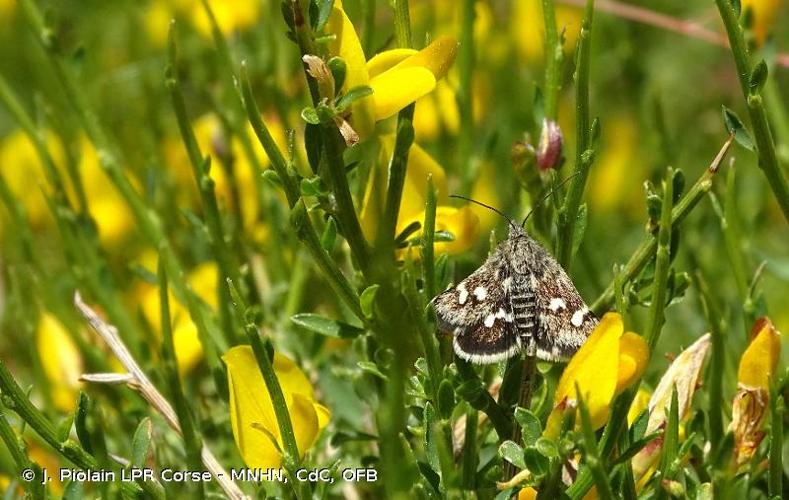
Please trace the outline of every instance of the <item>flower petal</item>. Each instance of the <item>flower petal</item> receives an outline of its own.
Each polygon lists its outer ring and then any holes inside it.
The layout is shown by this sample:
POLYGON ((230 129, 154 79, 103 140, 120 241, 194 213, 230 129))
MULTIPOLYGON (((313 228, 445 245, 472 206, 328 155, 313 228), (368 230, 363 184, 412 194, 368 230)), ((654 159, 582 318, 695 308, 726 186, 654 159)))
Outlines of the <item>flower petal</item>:
POLYGON ((649 359, 649 349, 647 344, 643 337, 633 332, 626 332, 620 339, 619 365, 617 379, 616 393, 618 394, 642 376, 649 359))
POLYGON ((79 379, 82 372, 82 359, 77 346, 64 326, 51 314, 45 313, 41 317, 36 333, 36 345, 44 373, 51 386, 53 403, 60 410, 67 412, 73 411, 75 405, 77 388, 80 384, 79 379))
POLYGON ((372 57, 366 64, 369 78, 373 78, 382 73, 392 68, 404 60, 418 53, 416 49, 399 48, 381 52, 372 57))
MULTIPOLYGON (((230 401, 230 417, 234 438, 241 454, 247 466, 266 468, 280 466, 282 456, 277 448, 283 446, 271 399, 250 345, 234 346, 221 357, 227 366, 230 401), (277 446, 272 442, 272 437, 277 441, 277 446)), ((315 405, 312 399, 312 388, 307 378, 293 361, 281 354, 275 353, 273 366, 286 400, 293 427, 300 453, 305 453, 313 443, 319 431, 328 420, 329 411, 319 405, 315 405)))
POLYGON ((758 319, 753 328, 753 338, 741 357, 738 372, 738 380, 739 384, 748 388, 754 388, 769 389, 770 378, 774 376, 780 355, 781 343, 780 334, 769 319, 765 317, 758 319))
POLYGON ((563 373, 557 389, 555 401, 557 405, 569 403, 572 407, 577 399, 576 383, 589 410, 593 427, 597 428, 603 425, 608 415, 610 402, 615 394, 619 364, 620 339, 623 334, 623 318, 617 313, 607 313, 586 341, 571 359, 563 373))
POLYGON ((407 58, 392 68, 393 72, 401 69, 415 67, 422 67, 430 70, 436 80, 443 78, 447 73, 455 59, 459 44, 455 38, 447 36, 441 36, 436 39, 426 47, 413 55, 407 58))
MULTIPOLYGON (((369 85, 369 79, 365 56, 359 39, 351 22, 342 8, 342 2, 335 2, 326 27, 326 31, 335 35, 335 39, 329 43, 329 49, 331 54, 341 57, 346 65, 346 72, 342 90, 347 90, 362 85, 369 85)), ((362 139, 369 136, 374 128, 373 99, 368 96, 357 100, 351 105, 351 114, 353 118, 353 126, 362 139)))
MULTIPOLYGON (((687 414, 710 343, 710 335, 707 333, 677 356, 661 379, 649 402, 649 420, 647 425, 646 434, 650 434, 665 426, 666 421, 666 413, 670 407, 674 386, 677 390, 679 415, 680 420, 687 414)), ((645 476, 659 456, 663 441, 662 437, 655 440, 633 457, 632 464, 634 475, 637 480, 645 476)))
POLYGON ((429 69, 421 67, 408 67, 401 69, 395 68, 385 72, 370 80, 369 85, 373 88, 374 108, 374 114, 376 122, 392 116, 405 107, 433 90, 436 85, 436 78, 429 69))

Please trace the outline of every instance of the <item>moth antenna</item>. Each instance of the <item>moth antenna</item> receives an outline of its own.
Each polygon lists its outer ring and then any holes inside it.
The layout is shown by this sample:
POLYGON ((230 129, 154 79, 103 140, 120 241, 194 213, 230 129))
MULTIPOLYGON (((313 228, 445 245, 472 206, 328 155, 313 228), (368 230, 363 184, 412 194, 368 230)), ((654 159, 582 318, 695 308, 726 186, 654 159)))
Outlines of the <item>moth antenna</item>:
POLYGON ((576 172, 561 181, 554 187, 536 204, 532 208, 527 214, 521 223, 521 227, 525 227, 525 223, 532 214, 536 208, 540 206, 544 202, 558 189, 568 182, 573 178, 580 174, 580 172, 576 172))
POLYGON ((508 221, 511 226, 516 227, 514 221, 505 214, 496 208, 486 204, 470 198, 461 195, 453 194, 449 197, 461 199, 478 205, 488 209, 498 214, 508 221))

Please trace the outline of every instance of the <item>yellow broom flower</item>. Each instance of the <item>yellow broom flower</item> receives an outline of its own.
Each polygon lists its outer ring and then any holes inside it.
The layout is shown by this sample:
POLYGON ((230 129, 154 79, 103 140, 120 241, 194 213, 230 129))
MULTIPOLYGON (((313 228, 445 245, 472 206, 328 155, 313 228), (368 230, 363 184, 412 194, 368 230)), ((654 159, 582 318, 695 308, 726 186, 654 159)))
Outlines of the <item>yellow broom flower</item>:
POLYGON ((80 385, 79 378, 82 374, 82 358, 77 346, 64 326, 52 315, 45 313, 41 316, 36 332, 36 344, 44 374, 49 383, 53 403, 56 408, 64 412, 71 412, 75 408, 77 392, 80 385))
POLYGON ((780 12, 783 7, 783 0, 742 0, 741 8, 743 12, 750 10, 752 17, 752 29, 756 40, 759 45, 762 45, 774 28, 776 19, 779 18, 780 12))
POLYGON ((767 317, 758 320, 753 327, 753 338, 741 357, 738 372, 738 389, 733 402, 731 428, 735 439, 735 461, 738 466, 747 463, 752 457, 765 435, 761 428, 769 403, 769 385, 776 372, 780 355, 781 343, 780 334, 767 317))
POLYGON ((578 389, 589 411, 592 425, 595 429, 604 425, 608 418, 611 400, 628 386, 640 378, 644 371, 649 358, 648 346, 642 337, 632 332, 625 333, 622 317, 617 313, 607 313, 586 341, 571 359, 564 371, 558 385, 555 397, 555 407, 550 416, 546 425, 546 435, 553 437, 558 436, 564 411, 577 408, 578 389))
MULTIPOLYGON (((275 468, 281 466, 283 445, 272 401, 251 347, 247 345, 232 347, 222 358, 227 367, 230 402, 230 418, 235 442, 246 465, 251 468, 275 468)), ((330 411, 315 401, 312 387, 305 375, 292 360, 279 353, 274 353, 273 368, 284 394, 299 451, 303 455, 314 443, 321 430, 329 423, 330 411)))

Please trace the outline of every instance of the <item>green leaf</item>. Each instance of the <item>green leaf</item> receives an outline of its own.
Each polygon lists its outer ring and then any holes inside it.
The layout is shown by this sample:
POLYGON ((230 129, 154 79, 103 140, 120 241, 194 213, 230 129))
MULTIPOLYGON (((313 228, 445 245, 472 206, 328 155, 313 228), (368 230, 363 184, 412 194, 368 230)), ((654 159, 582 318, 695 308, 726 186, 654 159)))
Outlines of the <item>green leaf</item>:
POLYGON ((436 434, 435 429, 438 417, 432 404, 428 402, 424 406, 423 421, 423 425, 425 429, 425 454, 429 465, 435 472, 440 473, 440 464, 437 441, 441 438, 436 434))
POLYGON ((641 412, 640 412, 634 421, 630 429, 630 441, 634 442, 640 439, 644 436, 648 424, 649 418, 649 413, 648 409, 645 409, 641 412))
POLYGON ((350 442, 356 442, 375 441, 379 440, 377 436, 359 431, 339 431, 330 438, 330 444, 334 447, 338 447, 350 442))
POLYGON ((586 230, 588 215, 587 206, 584 202, 579 208, 577 215, 576 223, 573 229, 572 250, 572 254, 576 253, 583 239, 584 234, 586 230))
POLYGON ((631 444, 628 448, 611 463, 611 467, 627 461, 634 457, 638 452, 655 439, 661 436, 661 432, 657 432, 637 440, 631 444))
POLYGON ((306 107, 302 110, 301 115, 302 119, 309 124, 316 125, 320 124, 321 121, 315 108, 311 107, 306 107))
POLYGON ((309 196, 320 197, 325 196, 329 193, 324 186, 321 178, 317 176, 314 177, 302 179, 300 185, 300 190, 304 196, 309 196))
POLYGON ((357 362, 357 366, 364 372, 376 376, 382 380, 387 381, 387 377, 381 372, 376 364, 372 362, 361 361, 357 362))
POLYGON ((335 108, 338 113, 343 113, 355 101, 370 95, 373 93, 373 89, 366 85, 360 85, 350 89, 335 102, 335 108))
POLYGON ((319 8, 317 18, 315 25, 315 31, 322 31, 328 21, 330 15, 334 4, 334 0, 321 0, 319 3, 319 8))
POLYGON ((66 441, 69 437, 70 433, 74 420, 74 416, 72 415, 62 419, 59 424, 57 428, 57 435, 60 442, 66 441))
POLYGON ((514 411, 514 417, 516 421, 520 426, 522 431, 522 438, 525 445, 530 446, 536 443, 542 434, 542 427, 539 418, 529 410, 519 407, 514 411))
POLYGON ((145 417, 140 422, 133 436, 132 443, 132 455, 130 460, 131 466, 140 468, 145 466, 151 443, 153 429, 151 420, 149 417, 145 417))
POLYGON ((526 468, 537 478, 544 476, 548 472, 550 464, 549 458, 534 448, 527 448, 523 454, 523 458, 526 468))
POLYGON ((327 63, 328 68, 331 72, 335 82, 335 87, 339 93, 339 91, 345 82, 346 74, 346 63, 342 58, 335 56, 330 59, 327 63))
POLYGON ((524 449, 514 442, 508 439, 501 444, 498 450, 500 456, 505 460, 511 463, 520 469, 526 469, 527 467, 524 458, 524 449))
POLYGON ((548 458, 559 458, 559 452, 557 447, 555 443, 550 439, 544 437, 540 437, 535 443, 534 447, 539 453, 548 458))
POLYGON ((317 174, 319 170, 320 159, 323 145, 322 144, 322 138, 320 128, 317 124, 307 123, 304 132, 304 138, 305 146, 308 162, 313 173, 317 174))
POLYGON ((749 93, 753 95, 760 92, 768 77, 768 68, 766 62, 762 59, 754 66, 749 79, 749 93))
POLYGON ((671 465, 677 457, 678 449, 678 436, 679 422, 678 397, 676 387, 672 389, 672 397, 670 407, 668 410, 668 418, 664 433, 664 439, 662 449, 662 454, 660 466, 661 475, 663 479, 670 479, 669 474, 669 469, 671 465))
POLYGON ((80 390, 78 398, 77 405, 74 417, 74 425, 78 439, 83 448, 89 453, 93 454, 93 450, 87 423, 88 414, 90 401, 86 393, 80 390))
POLYGON ((380 285, 375 284, 365 289, 362 293, 360 297, 360 306, 364 315, 368 318, 372 318, 374 314, 374 307, 376 295, 380 285))
POLYGON ((724 121, 727 130, 730 134, 734 134, 735 140, 743 147, 751 151, 755 151, 755 146, 752 138, 750 134, 743 124, 739 117, 730 109, 723 105, 722 109, 724 121))
POLYGON ((326 226, 321 237, 321 245, 323 249, 327 252, 332 252, 335 246, 337 234, 337 226, 334 218, 330 216, 327 221, 326 226))
MULTIPOLYGON (((449 380, 445 379, 440 382, 438 393, 438 408, 441 418, 445 419, 449 419, 451 416, 455 406, 455 401, 454 392, 452 384, 449 380)), ((433 380, 431 383, 435 383, 433 380)))
POLYGON ((335 320, 317 314, 307 313, 301 313, 290 317, 293 323, 314 333, 328 337, 348 339, 357 337, 365 332, 363 329, 335 320))

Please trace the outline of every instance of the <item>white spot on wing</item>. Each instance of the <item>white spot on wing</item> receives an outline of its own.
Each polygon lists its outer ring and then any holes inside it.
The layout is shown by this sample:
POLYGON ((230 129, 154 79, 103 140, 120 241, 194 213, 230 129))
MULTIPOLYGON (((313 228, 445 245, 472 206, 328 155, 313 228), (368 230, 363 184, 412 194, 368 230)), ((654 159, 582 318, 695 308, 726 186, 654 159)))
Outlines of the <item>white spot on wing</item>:
POLYGON ((565 301, 561 298, 552 298, 550 302, 549 307, 550 310, 555 312, 561 309, 566 309, 566 305, 565 301))
POLYGON ((473 295, 476 297, 478 301, 484 301, 487 296, 487 292, 485 288, 477 286, 473 291, 473 295))
POLYGON ((468 292, 465 287, 466 286, 462 283, 458 285, 457 289, 459 292, 458 301, 460 305, 461 305, 465 304, 468 298, 468 292))
POLYGON ((511 277, 507 277, 502 281, 502 285, 505 290, 509 289, 511 285, 512 281, 512 279, 511 277))
POLYGON ((502 319, 506 318, 506 311, 502 308, 500 308, 496 314, 496 318, 502 319))
POLYGON ((490 314, 485 318, 484 323, 484 325, 489 328, 492 327, 495 321, 496 317, 494 314, 490 314))
POLYGON ((571 324, 576 327, 580 327, 582 325, 584 317, 589 310, 585 307, 574 313, 571 319, 571 324))

